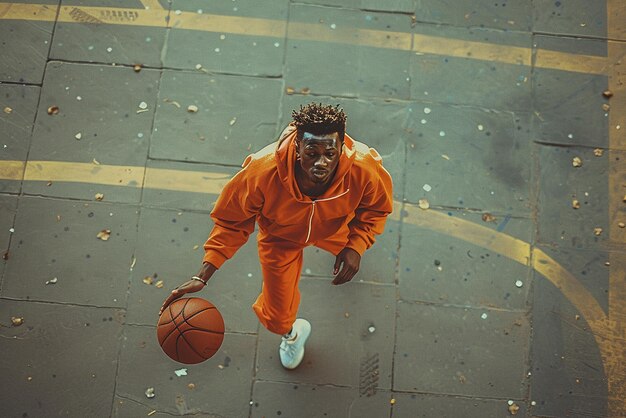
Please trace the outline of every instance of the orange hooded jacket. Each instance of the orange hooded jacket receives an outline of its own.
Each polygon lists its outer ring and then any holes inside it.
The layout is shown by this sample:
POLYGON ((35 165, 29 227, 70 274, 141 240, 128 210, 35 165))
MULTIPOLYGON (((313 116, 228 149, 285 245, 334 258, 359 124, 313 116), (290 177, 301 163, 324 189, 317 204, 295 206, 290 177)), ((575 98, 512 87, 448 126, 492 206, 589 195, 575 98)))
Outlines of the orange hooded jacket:
POLYGON ((347 246, 362 255, 375 241, 375 235, 383 233, 386 217, 392 212, 393 204, 391 175, 382 167, 382 160, 376 150, 354 140, 346 134, 340 160, 331 184, 324 194, 314 199, 302 194, 297 185, 295 175, 295 149, 296 127, 290 124, 283 132, 278 141, 247 157, 242 165, 242 169, 227 183, 219 197, 211 214, 215 224, 204 246, 205 254, 203 260, 218 268, 244 244, 258 222, 260 236, 270 235, 273 239, 290 241, 305 246, 332 236, 345 235, 347 246))

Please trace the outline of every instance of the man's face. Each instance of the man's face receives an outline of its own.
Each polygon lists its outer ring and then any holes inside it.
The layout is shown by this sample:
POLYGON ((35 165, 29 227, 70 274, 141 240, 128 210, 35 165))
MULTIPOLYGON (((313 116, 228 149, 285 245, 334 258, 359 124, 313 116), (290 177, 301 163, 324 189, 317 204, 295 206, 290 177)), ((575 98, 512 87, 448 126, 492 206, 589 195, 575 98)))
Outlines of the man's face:
POLYGON ((331 181, 334 173, 338 165, 340 157, 342 142, 339 137, 339 132, 317 135, 308 132, 304 132, 301 139, 297 139, 296 148, 300 158, 299 163, 308 180, 317 184, 323 184, 331 181))

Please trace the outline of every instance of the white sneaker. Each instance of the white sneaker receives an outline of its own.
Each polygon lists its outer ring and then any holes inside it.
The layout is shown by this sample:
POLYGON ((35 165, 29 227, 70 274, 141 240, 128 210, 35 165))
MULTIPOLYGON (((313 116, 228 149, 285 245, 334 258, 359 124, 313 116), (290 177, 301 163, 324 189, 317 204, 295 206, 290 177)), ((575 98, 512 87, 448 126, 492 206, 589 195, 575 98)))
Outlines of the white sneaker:
POLYGON ((279 348, 280 359, 283 366, 287 369, 295 369, 301 362, 304 356, 304 346, 311 332, 311 324, 306 320, 301 318, 297 318, 292 327, 292 334, 296 334, 296 338, 292 339, 283 337, 279 348))

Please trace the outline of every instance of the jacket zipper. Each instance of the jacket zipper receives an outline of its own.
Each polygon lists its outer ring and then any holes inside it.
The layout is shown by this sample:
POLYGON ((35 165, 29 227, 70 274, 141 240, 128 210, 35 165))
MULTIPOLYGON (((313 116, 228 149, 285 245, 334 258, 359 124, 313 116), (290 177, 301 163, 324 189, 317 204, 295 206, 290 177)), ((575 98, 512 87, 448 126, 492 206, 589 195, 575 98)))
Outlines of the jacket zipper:
POLYGON ((312 203, 310 218, 309 216, 308 230, 305 242, 306 243, 308 242, 312 231, 312 222, 315 210, 315 206, 316 202, 327 201, 335 199, 340 197, 348 193, 350 189, 348 188, 346 191, 338 195, 332 197, 321 199, 314 200, 310 203, 312 203))

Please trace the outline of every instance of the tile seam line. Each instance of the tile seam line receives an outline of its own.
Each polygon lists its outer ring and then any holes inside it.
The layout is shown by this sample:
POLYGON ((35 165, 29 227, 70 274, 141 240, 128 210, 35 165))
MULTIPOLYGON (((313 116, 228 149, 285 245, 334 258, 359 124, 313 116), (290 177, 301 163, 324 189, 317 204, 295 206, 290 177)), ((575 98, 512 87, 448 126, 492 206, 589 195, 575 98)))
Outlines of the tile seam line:
POLYGON ((57 301, 53 301, 40 299, 29 298, 29 299, 11 296, 3 295, 5 296, 0 296, 0 300, 5 300, 19 302, 23 302, 40 304, 51 305, 63 306, 76 307, 93 308, 102 309, 112 309, 117 310, 126 311, 126 308, 120 306, 98 305, 78 303, 57 301))
MULTIPOLYGON (((282 75, 249 74, 232 72, 208 71, 210 70, 200 71, 190 68, 181 68, 162 66, 158 67, 148 66, 142 66, 142 70, 165 72, 170 72, 205 75, 206 77, 217 76, 242 77, 251 79, 270 80, 282 80, 282 75)), ((46 62, 49 63, 58 63, 91 66, 106 66, 118 68, 132 69, 134 68, 134 64, 99 61, 94 61, 72 60, 53 57, 46 62)), ((26 83, 6 82, 9 84, 28 84, 26 83)), ((40 87, 43 85, 33 84, 40 87)), ((0 85, 5 82, 0 81, 0 85)))

